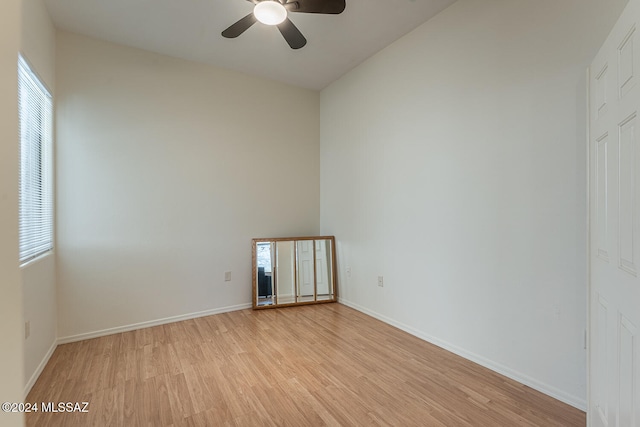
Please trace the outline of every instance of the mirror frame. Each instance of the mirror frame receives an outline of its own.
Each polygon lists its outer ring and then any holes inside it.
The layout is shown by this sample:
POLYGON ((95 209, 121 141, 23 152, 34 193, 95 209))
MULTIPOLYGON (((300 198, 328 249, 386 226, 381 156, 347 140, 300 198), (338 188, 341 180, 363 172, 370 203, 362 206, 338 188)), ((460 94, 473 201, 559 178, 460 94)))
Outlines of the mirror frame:
MULTIPOLYGON (((252 239, 252 304, 254 310, 278 308, 283 307, 296 306, 337 302, 338 297, 337 276, 336 255, 335 236, 306 236, 304 237, 270 238, 256 238, 252 239), (278 304, 276 299, 276 303, 267 305, 258 305, 257 288, 257 277, 258 273, 257 262, 257 244, 267 242, 292 241, 297 248, 297 241, 315 241, 318 240, 330 240, 331 244, 331 257, 332 269, 331 273, 333 285, 333 297, 329 299, 317 300, 317 295, 315 295, 316 300, 310 301, 304 301, 289 303, 278 304)), ((317 280, 314 273, 314 282, 317 280)), ((296 257, 296 265, 297 263, 297 255, 296 257)), ((296 281, 296 289, 297 287, 297 279, 296 281)))

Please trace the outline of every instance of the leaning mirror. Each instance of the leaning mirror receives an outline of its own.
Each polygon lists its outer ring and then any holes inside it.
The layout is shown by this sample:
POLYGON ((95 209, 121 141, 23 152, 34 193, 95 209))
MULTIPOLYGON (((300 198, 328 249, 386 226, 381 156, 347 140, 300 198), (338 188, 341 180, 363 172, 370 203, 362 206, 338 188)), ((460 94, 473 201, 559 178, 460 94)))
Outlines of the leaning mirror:
POLYGON ((252 240, 253 304, 254 309, 270 308, 295 305, 333 302, 337 301, 335 258, 335 238, 331 236, 316 236, 314 237, 277 238, 261 238, 252 240))

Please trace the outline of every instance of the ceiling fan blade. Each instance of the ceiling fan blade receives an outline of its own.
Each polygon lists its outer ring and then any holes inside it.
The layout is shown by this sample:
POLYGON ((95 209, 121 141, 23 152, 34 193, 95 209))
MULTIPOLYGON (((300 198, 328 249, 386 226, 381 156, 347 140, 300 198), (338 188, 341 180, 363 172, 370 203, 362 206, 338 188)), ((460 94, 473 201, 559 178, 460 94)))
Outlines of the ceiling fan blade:
POLYGON ((244 32, 253 25, 257 21, 253 13, 250 13, 230 26, 222 32, 222 36, 229 38, 236 38, 244 32))
POLYGON ((307 41, 306 39, 294 24, 287 18, 282 23, 277 25, 278 28, 285 39, 292 49, 297 49, 301 48, 306 45, 307 41))
POLYGON ((345 8, 345 0, 292 0, 284 6, 291 12, 311 13, 328 14, 339 14, 343 12, 345 8))

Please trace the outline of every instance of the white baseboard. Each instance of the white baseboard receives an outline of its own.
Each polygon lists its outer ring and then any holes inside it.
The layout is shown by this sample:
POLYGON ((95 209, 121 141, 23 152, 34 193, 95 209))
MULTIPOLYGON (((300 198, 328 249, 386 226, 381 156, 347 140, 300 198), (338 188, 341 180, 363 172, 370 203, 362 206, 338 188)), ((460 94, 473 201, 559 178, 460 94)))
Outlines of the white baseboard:
POLYGON ((27 396, 36 382, 39 377, 53 354, 58 345, 57 340, 54 340, 51 346, 33 374, 30 378, 25 387, 24 392, 24 398, 26 402, 27 396))
POLYGON ((429 342, 455 354, 489 369, 556 399, 585 412, 587 407, 586 399, 582 399, 534 379, 524 374, 468 351, 399 322, 347 300, 339 297, 338 302, 382 321, 404 331, 425 341, 429 342))
POLYGON ((230 306, 198 312, 175 316, 149 321, 126 325, 80 334, 58 338, 57 344, 63 344, 85 340, 109 335, 124 332, 156 326, 186 320, 234 311, 250 308, 252 307, 252 303, 246 303, 233 306, 230 306))

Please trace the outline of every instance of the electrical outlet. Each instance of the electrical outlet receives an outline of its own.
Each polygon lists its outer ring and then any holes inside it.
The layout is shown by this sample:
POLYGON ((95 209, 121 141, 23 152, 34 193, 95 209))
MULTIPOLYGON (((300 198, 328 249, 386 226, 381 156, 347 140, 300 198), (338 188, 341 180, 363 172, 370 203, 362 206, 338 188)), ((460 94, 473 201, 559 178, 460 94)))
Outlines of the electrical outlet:
POLYGON ((226 271, 225 274, 225 281, 231 281, 231 271, 226 271))
POLYGON ((25 324, 25 340, 29 338, 30 334, 30 321, 26 321, 25 324))
POLYGON ((383 287, 384 286, 383 281, 383 276, 378 276, 378 285, 379 287, 383 287))

